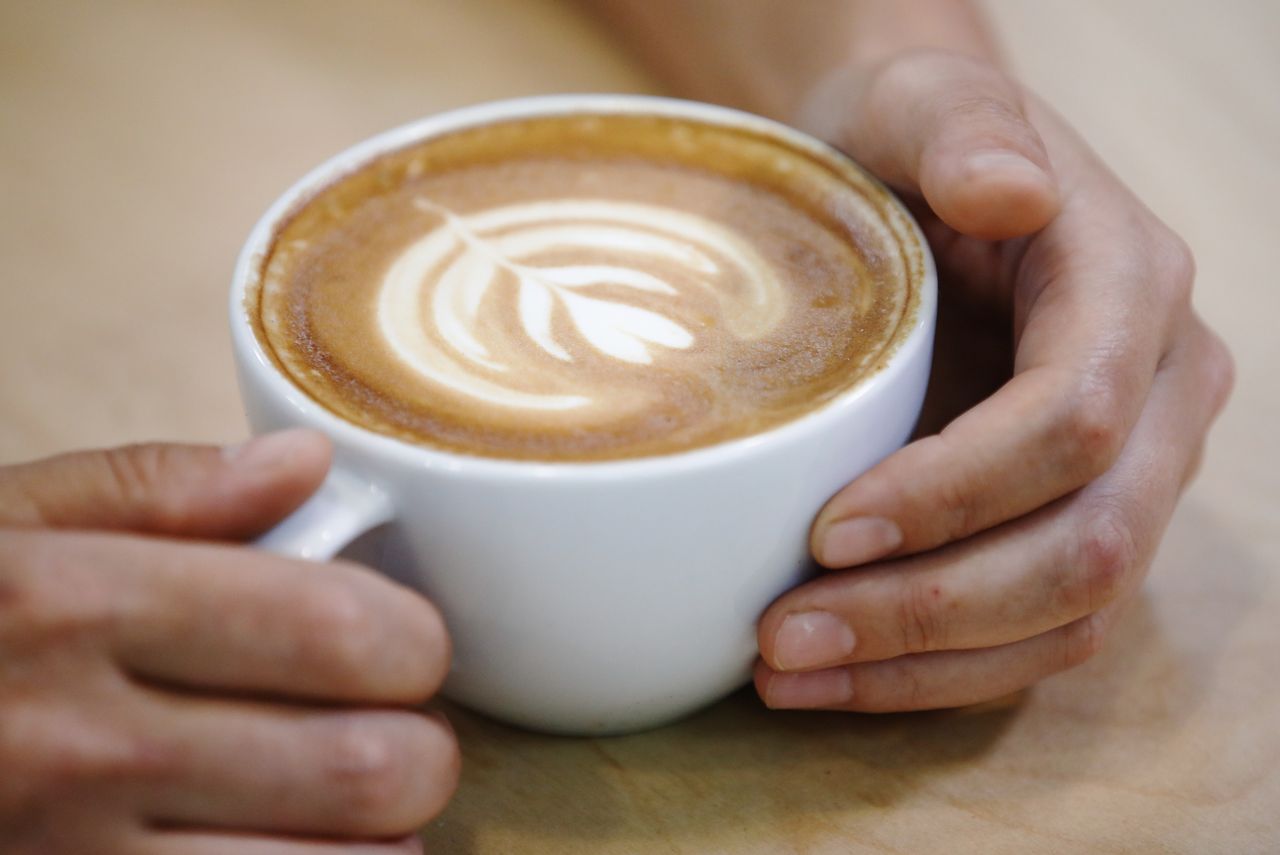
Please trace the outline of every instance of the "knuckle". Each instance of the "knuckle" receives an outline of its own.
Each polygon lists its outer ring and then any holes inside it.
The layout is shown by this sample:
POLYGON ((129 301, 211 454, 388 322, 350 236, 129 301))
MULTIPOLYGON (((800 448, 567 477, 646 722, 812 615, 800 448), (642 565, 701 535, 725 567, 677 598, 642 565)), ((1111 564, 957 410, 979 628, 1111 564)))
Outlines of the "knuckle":
POLYGON ((1064 397, 1065 412, 1061 421, 1064 427, 1066 454, 1071 463, 1083 470, 1089 481, 1107 471, 1119 455, 1125 439, 1121 390, 1113 379, 1103 374, 1095 374, 1084 380, 1073 394, 1064 397))
POLYGON ((902 708, 907 709, 921 709, 929 705, 925 687, 914 669, 904 664, 899 667, 899 684, 901 688, 902 708))
POLYGON ((140 522, 148 526, 163 523, 164 503, 154 502, 154 492, 163 481, 161 474, 164 468, 165 454, 161 446, 136 444, 105 450, 102 454, 107 476, 119 502, 141 517, 140 522))
POLYGON ((1093 613, 1117 598, 1138 564, 1138 552, 1132 532, 1120 513, 1113 509, 1106 508, 1094 512, 1082 528, 1076 572, 1076 585, 1078 592, 1074 598, 1081 612, 1093 613))
POLYGON ((863 703, 870 710, 889 712, 927 709, 930 705, 927 688, 921 680, 913 659, 907 657, 883 663, 883 671, 881 675, 879 697, 864 698, 860 691, 861 685, 855 691, 855 697, 863 699, 863 703))
POLYGON ((175 755, 147 736, 80 709, 50 709, 48 704, 35 699, 24 703, 5 703, 8 708, 0 722, 0 763, 24 783, 16 792, 0 787, 0 799, 9 803, 14 799, 55 799, 74 794, 86 785, 113 785, 146 779, 164 778, 175 766, 175 755))
POLYGON ((88 780, 102 784, 117 784, 127 782, 168 780, 180 766, 179 753, 171 747, 164 745, 147 735, 100 728, 96 732, 86 731, 92 741, 81 747, 79 753, 70 757, 69 774, 73 779, 88 780))
POLYGON ((49 536, 43 533, 7 532, 0 539, 0 638, 11 644, 47 645, 101 634, 118 619, 118 599, 107 580, 80 572, 80 561, 74 535, 49 536))
POLYGON ((909 582, 905 587, 904 593, 899 602, 898 626, 902 639, 902 652, 907 653, 919 653, 942 649, 946 646, 944 614, 946 610, 947 595, 941 585, 934 583, 909 582))
POLYGON ((1180 305, 1189 305, 1197 267, 1194 254, 1189 245, 1181 236, 1161 224, 1156 230, 1151 240, 1155 273, 1159 281, 1160 287, 1180 305))
POLYGON ((1107 632, 1106 622, 1100 613, 1096 612, 1078 620, 1064 628, 1062 635, 1062 654, 1059 670, 1067 670, 1083 664, 1091 659, 1101 651, 1105 643, 1107 632))
POLYGON ((190 461, 186 459, 187 450, 177 446, 158 443, 129 445, 102 451, 106 475, 117 502, 127 510, 136 525, 145 529, 159 531, 179 531, 190 527, 195 513, 192 503, 192 494, 174 487, 173 474, 181 471, 190 461))
POLYGON ((345 675, 357 676, 367 669, 371 656, 378 648, 378 626, 373 614, 354 587, 337 579, 330 578, 310 584, 298 602, 303 648, 320 656, 329 669, 345 675))
POLYGON ((1206 388, 1211 397, 1213 412, 1217 412, 1221 410, 1235 385, 1236 369, 1234 358, 1224 342, 1215 334, 1205 328, 1206 342, 1205 353, 1202 362, 1206 377, 1206 388))
POLYGON ((974 498, 983 494, 977 485, 965 480, 950 480, 940 487, 936 495, 936 520, 944 521, 942 527, 945 537, 937 541, 940 543, 951 542, 968 536, 981 529, 978 505, 974 498))
POLYGON ((325 761, 324 778, 350 812, 351 818, 363 831, 377 833, 393 831, 401 812, 402 800, 405 791, 406 765, 402 760, 402 752, 390 732, 364 717, 351 716, 340 719, 332 725, 332 732, 324 753, 325 761))

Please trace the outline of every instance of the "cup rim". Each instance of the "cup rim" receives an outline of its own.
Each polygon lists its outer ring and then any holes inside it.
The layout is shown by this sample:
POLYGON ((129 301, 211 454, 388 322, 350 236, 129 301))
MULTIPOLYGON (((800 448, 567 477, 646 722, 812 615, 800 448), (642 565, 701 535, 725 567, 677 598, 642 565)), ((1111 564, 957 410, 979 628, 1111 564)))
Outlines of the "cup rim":
POLYGON ((659 477, 669 473, 725 464, 757 453, 758 447, 803 442, 880 388, 895 381, 918 350, 931 344, 937 300, 937 273, 932 253, 918 223, 893 192, 843 152, 803 132, 776 121, 732 108, 662 96, 625 94, 558 94, 512 98, 472 105, 424 117, 376 134, 335 154, 303 175, 276 199, 254 225, 239 254, 233 274, 229 308, 233 350, 242 371, 255 371, 273 395, 341 445, 354 443, 405 464, 472 476, 578 477, 582 478, 659 477), (573 114, 636 114, 688 119, 755 132, 828 161, 850 165, 879 190, 898 213, 920 249, 921 274, 911 329, 899 332, 884 365, 808 412, 759 432, 674 452, 601 460, 546 460, 491 457, 419 444, 358 425, 324 407, 288 378, 264 349, 245 310, 246 291, 261 278, 262 262, 281 223, 317 192, 379 156, 440 134, 500 121, 573 114))

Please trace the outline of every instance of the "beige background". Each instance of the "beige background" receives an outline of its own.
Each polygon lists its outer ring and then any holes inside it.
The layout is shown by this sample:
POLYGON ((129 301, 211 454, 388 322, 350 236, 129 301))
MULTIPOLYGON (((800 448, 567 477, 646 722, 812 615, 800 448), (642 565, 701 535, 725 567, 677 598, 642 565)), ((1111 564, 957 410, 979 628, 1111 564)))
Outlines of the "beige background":
MULTIPOLYGON (((621 740, 575 741, 522 734, 456 711, 468 763, 458 799, 425 834, 432 851, 514 853, 1040 852, 1280 852, 1280 472, 1273 438, 1280 420, 1280 296, 1274 264, 1280 194, 1280 3, 1140 0, 989 2, 1017 68, 1082 130, 1150 205, 1189 239, 1200 260, 1197 303, 1238 355, 1239 389, 1212 437, 1205 468, 1175 517, 1140 604, 1100 658, 1004 706, 965 712, 881 717, 767 713, 746 693, 672 728, 621 740)), ((368 2, 0 2, 0 463, 76 447, 164 437, 222 442, 244 434, 225 331, 225 289, 239 244, 262 209, 305 169, 362 137, 432 111, 494 97, 557 91, 653 89, 652 83, 571 6, 551 0, 372 0, 368 2)))

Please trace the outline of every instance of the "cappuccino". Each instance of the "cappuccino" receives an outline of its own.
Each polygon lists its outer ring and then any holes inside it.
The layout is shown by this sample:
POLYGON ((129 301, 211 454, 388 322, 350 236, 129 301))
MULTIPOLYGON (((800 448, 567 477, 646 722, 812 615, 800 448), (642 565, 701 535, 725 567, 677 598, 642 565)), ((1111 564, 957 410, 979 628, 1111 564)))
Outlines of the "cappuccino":
POLYGON ((752 131, 690 119, 630 114, 574 114, 500 121, 454 132, 390 153, 333 182, 299 205, 277 231, 245 306, 264 350, 286 376, 324 407, 362 427, 426 446, 470 455, 531 460, 592 461, 674 453, 759 433, 818 408, 881 367, 913 319, 923 252, 906 219, 879 186, 838 155, 804 150, 752 131))

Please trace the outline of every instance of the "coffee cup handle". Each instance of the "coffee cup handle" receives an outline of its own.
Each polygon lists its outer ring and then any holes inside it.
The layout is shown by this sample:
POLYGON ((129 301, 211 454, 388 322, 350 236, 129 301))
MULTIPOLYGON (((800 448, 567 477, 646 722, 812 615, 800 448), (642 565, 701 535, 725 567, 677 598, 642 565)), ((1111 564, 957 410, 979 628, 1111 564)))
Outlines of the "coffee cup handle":
POLYGON ((393 519, 393 508, 390 498, 379 486, 336 463, 320 487, 304 504, 254 542, 255 546, 278 554, 318 561, 329 560, 362 534, 393 519))

